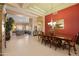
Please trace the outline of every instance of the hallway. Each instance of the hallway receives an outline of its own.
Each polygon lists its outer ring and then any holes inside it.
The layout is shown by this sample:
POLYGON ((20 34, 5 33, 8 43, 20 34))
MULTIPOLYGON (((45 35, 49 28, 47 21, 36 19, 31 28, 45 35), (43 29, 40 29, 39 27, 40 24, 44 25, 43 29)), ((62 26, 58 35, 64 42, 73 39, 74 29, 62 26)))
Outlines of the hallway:
MULTIPOLYGON (((10 41, 7 42, 7 48, 5 49, 3 49, 3 53, 4 51, 3 55, 6 56, 58 56, 56 55, 60 56, 58 55, 63 56, 69 55, 66 53, 68 53, 67 50, 63 50, 58 48, 55 52, 55 50, 54 47, 50 48, 48 47, 50 46, 45 46, 44 44, 40 44, 42 43, 38 41, 36 37, 32 37, 31 35, 31 37, 27 35, 18 36, 14 35, 13 35, 10 41)), ((75 55, 73 51, 72 54, 73 55, 75 55)), ((78 51, 79 52, 78 50, 77 52, 78 54, 76 55, 79 55, 78 51)), ((78 48, 79 50, 79 47, 78 48)))

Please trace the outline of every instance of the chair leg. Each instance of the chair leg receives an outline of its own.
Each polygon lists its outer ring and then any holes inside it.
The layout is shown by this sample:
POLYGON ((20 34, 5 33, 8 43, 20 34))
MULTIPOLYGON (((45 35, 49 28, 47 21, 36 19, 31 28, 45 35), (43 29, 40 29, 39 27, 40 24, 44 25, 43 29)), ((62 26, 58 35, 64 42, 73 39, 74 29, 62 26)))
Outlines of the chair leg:
POLYGON ((56 42, 55 46, 55 50, 57 50, 58 44, 56 42))
POLYGON ((42 38, 41 43, 44 43, 45 40, 42 38))
POLYGON ((57 50, 57 44, 55 47, 55 50, 57 50))
POLYGON ((69 46, 68 54, 71 55, 70 53, 71 47, 69 46))
POLYGON ((43 38, 41 42, 42 44, 43 42, 43 38))
POLYGON ((52 42, 50 40, 50 47, 51 49, 52 42))
POLYGON ((50 43, 50 47, 51 49, 51 45, 50 43))
POLYGON ((45 44, 46 46, 47 42, 45 39, 45 44))
POLYGON ((58 45, 57 41, 54 41, 55 51, 57 49, 58 45))
POLYGON ((66 45, 64 43, 62 46, 63 51, 65 49, 66 45))
POLYGON ((75 46, 73 47, 74 49, 74 53, 77 54, 76 51, 77 51, 75 46))

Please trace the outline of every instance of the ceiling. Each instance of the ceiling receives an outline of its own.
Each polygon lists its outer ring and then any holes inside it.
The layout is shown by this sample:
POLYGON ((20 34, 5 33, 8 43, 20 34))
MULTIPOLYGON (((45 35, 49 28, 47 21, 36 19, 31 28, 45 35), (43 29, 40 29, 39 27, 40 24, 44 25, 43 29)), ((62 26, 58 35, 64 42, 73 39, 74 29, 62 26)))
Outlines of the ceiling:
MULTIPOLYGON (((27 13, 27 12, 33 14, 31 15, 39 16, 43 16, 47 15, 51 13, 55 13, 60 10, 68 7, 74 5, 74 3, 8 3, 9 6, 18 8, 19 9, 21 9, 27 13)), ((18 10, 18 11, 19 11, 20 10, 18 10)), ((22 11, 21 10, 21 12, 22 12, 22 11)))

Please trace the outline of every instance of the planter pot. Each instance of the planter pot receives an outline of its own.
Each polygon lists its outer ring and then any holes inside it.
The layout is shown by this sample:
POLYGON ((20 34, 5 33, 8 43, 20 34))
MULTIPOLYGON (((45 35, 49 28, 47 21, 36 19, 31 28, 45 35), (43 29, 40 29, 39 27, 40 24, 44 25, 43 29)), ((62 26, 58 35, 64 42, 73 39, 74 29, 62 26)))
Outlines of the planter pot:
POLYGON ((11 32, 6 32, 5 35, 6 33, 5 37, 6 41, 10 40, 10 36, 11 38, 10 33, 11 32))

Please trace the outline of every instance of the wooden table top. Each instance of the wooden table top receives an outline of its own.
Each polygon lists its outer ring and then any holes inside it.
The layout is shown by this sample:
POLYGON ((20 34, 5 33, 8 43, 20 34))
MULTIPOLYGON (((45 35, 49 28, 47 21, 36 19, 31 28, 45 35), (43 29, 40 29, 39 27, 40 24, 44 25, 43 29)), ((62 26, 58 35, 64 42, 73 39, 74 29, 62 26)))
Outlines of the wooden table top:
POLYGON ((47 34, 42 36, 47 37, 49 37, 58 38, 62 40, 67 40, 71 41, 72 39, 72 38, 68 36, 58 35, 56 35, 52 36, 47 34))
POLYGON ((71 41, 73 39, 71 37, 59 35, 54 36, 52 37, 58 38, 63 40, 67 40, 71 41))

